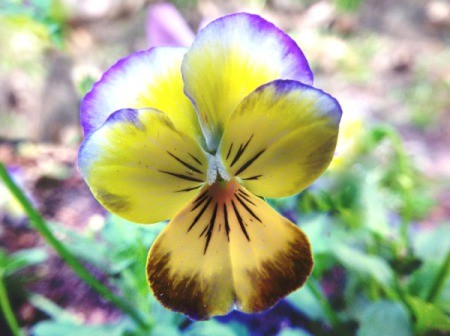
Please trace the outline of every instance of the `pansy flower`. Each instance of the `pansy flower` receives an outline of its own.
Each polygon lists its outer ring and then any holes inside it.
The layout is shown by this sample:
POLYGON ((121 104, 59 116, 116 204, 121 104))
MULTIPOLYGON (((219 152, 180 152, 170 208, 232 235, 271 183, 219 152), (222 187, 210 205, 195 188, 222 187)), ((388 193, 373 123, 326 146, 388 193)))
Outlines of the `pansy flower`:
POLYGON ((303 54, 292 38, 259 16, 241 13, 218 18, 200 31, 190 48, 157 48, 135 53, 119 61, 109 69, 84 98, 81 107, 81 121, 86 136, 79 153, 79 167, 94 196, 111 212, 136 223, 152 223, 170 219, 168 224, 157 238, 150 250, 147 265, 147 278, 156 298, 165 306, 197 320, 225 314, 234 308, 247 313, 260 312, 302 285, 310 274, 313 264, 309 242, 305 234, 294 224, 279 214, 266 203, 264 197, 276 198, 296 194, 312 183, 329 165, 335 148, 341 112, 338 102, 328 94, 312 86, 313 75, 303 54))

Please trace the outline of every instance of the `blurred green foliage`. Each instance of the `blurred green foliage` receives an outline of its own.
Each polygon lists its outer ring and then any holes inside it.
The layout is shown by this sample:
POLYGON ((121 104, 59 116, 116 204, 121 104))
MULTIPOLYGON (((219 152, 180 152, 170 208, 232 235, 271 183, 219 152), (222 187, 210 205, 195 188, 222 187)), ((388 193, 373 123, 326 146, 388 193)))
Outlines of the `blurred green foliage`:
MULTIPOLYGON (((414 221, 424 217, 428 212, 432 203, 425 179, 416 170, 404 150, 399 136, 392 127, 376 126, 363 135, 355 161, 342 169, 330 173, 328 177, 304 192, 297 199, 297 210, 300 223, 310 237, 316 263, 312 277, 322 279, 322 291, 326 293, 336 315, 333 328, 338 330, 340 326, 353 326, 345 331, 344 335, 399 335, 426 334, 433 330, 450 331, 449 307, 450 297, 450 227, 444 225, 427 231, 414 225, 414 221), (330 272, 339 272, 337 283, 327 283, 330 272), (387 160, 382 160, 377 152, 381 147, 387 160), (349 322, 356 321, 357 328, 349 322)), ((306 287, 290 297, 291 302, 314 320, 332 322, 306 287)))
POLYGON ((445 69, 450 61, 450 50, 446 49, 436 53, 433 58, 433 67, 430 69, 429 59, 420 59, 414 72, 414 81, 408 90, 395 92, 398 99, 405 101, 408 108, 411 112, 411 121, 413 125, 425 130, 440 126, 439 122, 444 116, 444 114, 450 107, 450 80, 444 76, 440 75, 439 69, 445 69))
POLYGON ((42 248, 34 248, 19 251, 17 252, 8 254, 4 249, 0 249, 0 313, 1 311, 0 320, 4 319, 14 336, 18 336, 23 335, 18 322, 15 316, 11 302, 11 296, 22 295, 24 286, 27 282, 32 281, 33 276, 26 273, 21 273, 21 271, 27 268, 41 263, 45 261, 47 257, 46 251, 42 248))
POLYGON ((335 0, 333 1, 337 9, 342 11, 345 12, 353 12, 357 11, 360 7, 363 1, 364 0, 335 0))
POLYGON ((62 46, 64 42, 64 31, 67 18, 67 14, 63 5, 60 0, 5 0, 0 5, 0 18, 7 22, 9 21, 12 26, 11 28, 31 29, 33 31, 40 30, 39 36, 47 35, 50 40, 57 46, 62 46))

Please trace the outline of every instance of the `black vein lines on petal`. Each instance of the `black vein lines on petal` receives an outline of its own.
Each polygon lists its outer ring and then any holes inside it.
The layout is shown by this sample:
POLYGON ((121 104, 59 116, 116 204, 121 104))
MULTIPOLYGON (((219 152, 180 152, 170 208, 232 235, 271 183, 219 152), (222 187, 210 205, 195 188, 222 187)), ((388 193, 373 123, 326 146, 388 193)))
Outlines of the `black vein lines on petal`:
POLYGON ((244 190, 240 189, 238 191, 245 200, 250 203, 256 206, 256 205, 250 198, 250 197, 244 190))
POLYGON ((209 222, 204 228, 200 234, 199 237, 200 238, 205 234, 209 227, 209 225, 210 227, 209 222))
POLYGON ((259 174, 261 175, 255 175, 247 178, 243 178, 241 179, 247 181, 250 180, 258 180, 259 178, 263 176, 264 175, 259 174))
POLYGON ((159 172, 173 176, 178 178, 184 180, 195 182, 203 182, 202 180, 192 177, 181 174, 171 172, 162 170, 159 170, 159 172))
MULTIPOLYGON (((218 206, 217 202, 214 207, 213 213, 209 223, 205 230, 207 227, 206 240, 204 251, 203 253, 206 254, 212 235, 215 224, 218 207, 218 206)), ((201 236, 205 233, 203 232, 202 232, 201 236)))
POLYGON ((245 199, 242 199, 237 193, 235 194, 236 198, 239 202, 247 211, 251 216, 261 223, 262 223, 261 219, 253 212, 245 202, 245 199))
POLYGON ((233 166, 239 159, 245 151, 253 137, 253 134, 252 134, 245 144, 240 144, 238 151, 237 151, 235 156, 232 161, 230 167, 234 167, 233 166))
POLYGON ((229 240, 229 235, 230 229, 228 217, 228 212, 226 203, 223 203, 223 211, 224 215, 225 229, 227 237, 228 242, 229 240))
POLYGON ((201 184, 199 185, 194 187, 188 188, 183 189, 175 191, 176 192, 188 192, 199 188, 203 186, 203 184, 201 184))
POLYGON ((238 192, 248 197, 250 197, 250 195, 245 191, 241 188, 239 190, 238 188, 238 192))
POLYGON ((199 174, 202 174, 202 172, 198 169, 192 165, 183 160, 176 156, 172 153, 168 151, 166 152, 177 161, 189 169, 199 174))
POLYGON ((202 166, 202 162, 196 157, 190 153, 188 153, 191 157, 192 158, 201 166, 202 166))
MULTIPOLYGON (((209 198, 205 198, 206 202, 192 222, 187 231, 188 232, 192 229, 202 216, 206 210, 210 203, 212 199, 210 196, 209 198)), ((200 203, 194 208, 198 207, 201 203, 200 203)), ((190 210, 193 211, 194 209, 190 210)))
POLYGON ((226 157, 226 159, 227 161, 231 153, 233 147, 233 143, 231 143, 228 151, 226 157))
POLYGON ((231 201, 233 209, 235 213, 236 217, 237 218, 241 229, 245 236, 248 241, 250 241, 250 238, 245 227, 243 220, 233 200, 231 201))
POLYGON ((202 198, 201 201, 198 202, 191 210, 191 212, 198 208, 201 205, 206 201, 211 202, 209 201, 213 198, 211 196, 207 195, 206 195, 207 197, 202 198))
POLYGON ((260 151, 251 158, 248 160, 239 168, 235 174, 238 175, 245 171, 249 166, 250 166, 264 153, 265 149, 264 149, 260 151))
MULTIPOLYGON (((202 192, 193 203, 194 204, 199 203, 197 202, 202 202, 204 198, 206 198, 208 195, 208 190, 206 190, 202 192)), ((193 211, 195 209, 194 207, 193 211)))

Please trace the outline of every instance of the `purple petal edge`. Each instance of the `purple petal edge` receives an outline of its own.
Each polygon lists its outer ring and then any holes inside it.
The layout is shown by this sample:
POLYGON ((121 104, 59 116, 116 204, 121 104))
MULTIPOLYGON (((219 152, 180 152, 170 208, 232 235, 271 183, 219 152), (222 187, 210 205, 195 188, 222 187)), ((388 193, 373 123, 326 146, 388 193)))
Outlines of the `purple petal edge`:
POLYGON ((289 35, 269 21, 256 14, 252 14, 243 12, 226 15, 211 22, 199 32, 198 36, 200 36, 205 28, 211 25, 218 25, 223 26, 225 25, 224 21, 230 20, 237 17, 246 17, 250 23, 260 31, 274 34, 286 47, 286 51, 284 55, 284 59, 290 56, 295 56, 298 66, 295 73, 291 75, 291 79, 300 80, 301 77, 303 83, 309 85, 313 85, 313 73, 303 52, 297 44, 289 35))
POLYGON ((107 119, 105 123, 111 123, 122 122, 134 124, 137 128, 143 129, 145 127, 144 126, 140 121, 138 117, 139 111, 140 110, 127 108, 116 111, 110 115, 107 119))
POLYGON ((78 165, 80 173, 84 176, 83 169, 79 167, 85 166, 82 162, 85 158, 84 150, 87 143, 89 142, 91 135, 95 133, 95 131, 107 125, 111 125, 115 123, 120 123, 120 122, 132 124, 137 128, 145 131, 145 125, 143 125, 139 119, 139 113, 142 113, 143 111, 147 111, 151 113, 159 113, 163 114, 164 113, 156 109, 148 108, 138 109, 125 108, 116 111, 109 115, 104 123, 88 134, 87 133, 83 141, 80 146, 78 153, 78 165))
MULTIPOLYGON (((242 13, 247 15, 255 26, 259 29, 263 31, 270 31, 275 32, 277 36, 287 47, 287 49, 284 55, 285 59, 290 54, 296 56, 297 60, 300 64, 295 77, 306 77, 309 81, 304 83, 309 85, 313 85, 313 73, 303 52, 296 42, 286 33, 272 23, 266 20, 258 15, 254 14, 242 13)), ((239 13, 235 15, 242 14, 239 13)))
POLYGON ((264 90, 266 87, 271 86, 275 88, 277 94, 285 94, 292 90, 301 89, 311 90, 316 92, 320 95, 324 96, 331 101, 334 107, 330 115, 337 124, 339 124, 343 113, 342 109, 337 99, 332 96, 326 92, 322 90, 306 84, 293 80, 274 80, 274 81, 264 84, 257 88, 254 92, 258 92, 264 90))
MULTIPOLYGON (((109 81, 111 77, 115 75, 119 71, 124 68, 132 62, 134 58, 149 54, 155 49, 153 48, 150 49, 136 52, 129 55, 125 57, 120 59, 115 63, 107 70, 106 70, 98 81, 94 83, 91 89, 84 97, 81 102, 80 107, 80 121, 85 137, 86 137, 95 130, 98 126, 92 125, 91 117, 89 111, 92 111, 94 105, 94 102, 97 98, 98 90, 104 83, 109 81)), ((105 120, 109 117, 106 115, 105 120)), ((111 115, 114 111, 111 111, 111 115)))

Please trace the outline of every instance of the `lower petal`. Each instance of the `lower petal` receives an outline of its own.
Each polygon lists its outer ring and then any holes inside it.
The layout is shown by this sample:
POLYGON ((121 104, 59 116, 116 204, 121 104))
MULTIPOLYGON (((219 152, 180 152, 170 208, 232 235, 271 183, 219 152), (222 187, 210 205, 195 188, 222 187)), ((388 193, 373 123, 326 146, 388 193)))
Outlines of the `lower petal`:
POLYGON ((235 192, 236 201, 232 202, 232 209, 239 226, 234 225, 235 229, 230 231, 230 254, 233 267, 233 276, 237 308, 242 311, 249 313, 260 312, 270 307, 282 298, 303 285, 312 270, 313 261, 308 239, 301 229, 284 217, 280 215, 263 200, 253 195, 242 187, 235 192))
POLYGON ((224 315, 234 307, 244 312, 252 313, 262 311, 274 305, 277 301, 302 285, 312 270, 312 260, 310 248, 307 238, 301 230, 288 220, 277 213, 264 201, 248 192, 235 181, 217 183, 205 188, 198 197, 174 218, 155 242, 150 251, 147 266, 147 273, 150 285, 156 297, 166 307, 185 314, 195 319, 207 319, 216 315, 224 315))

